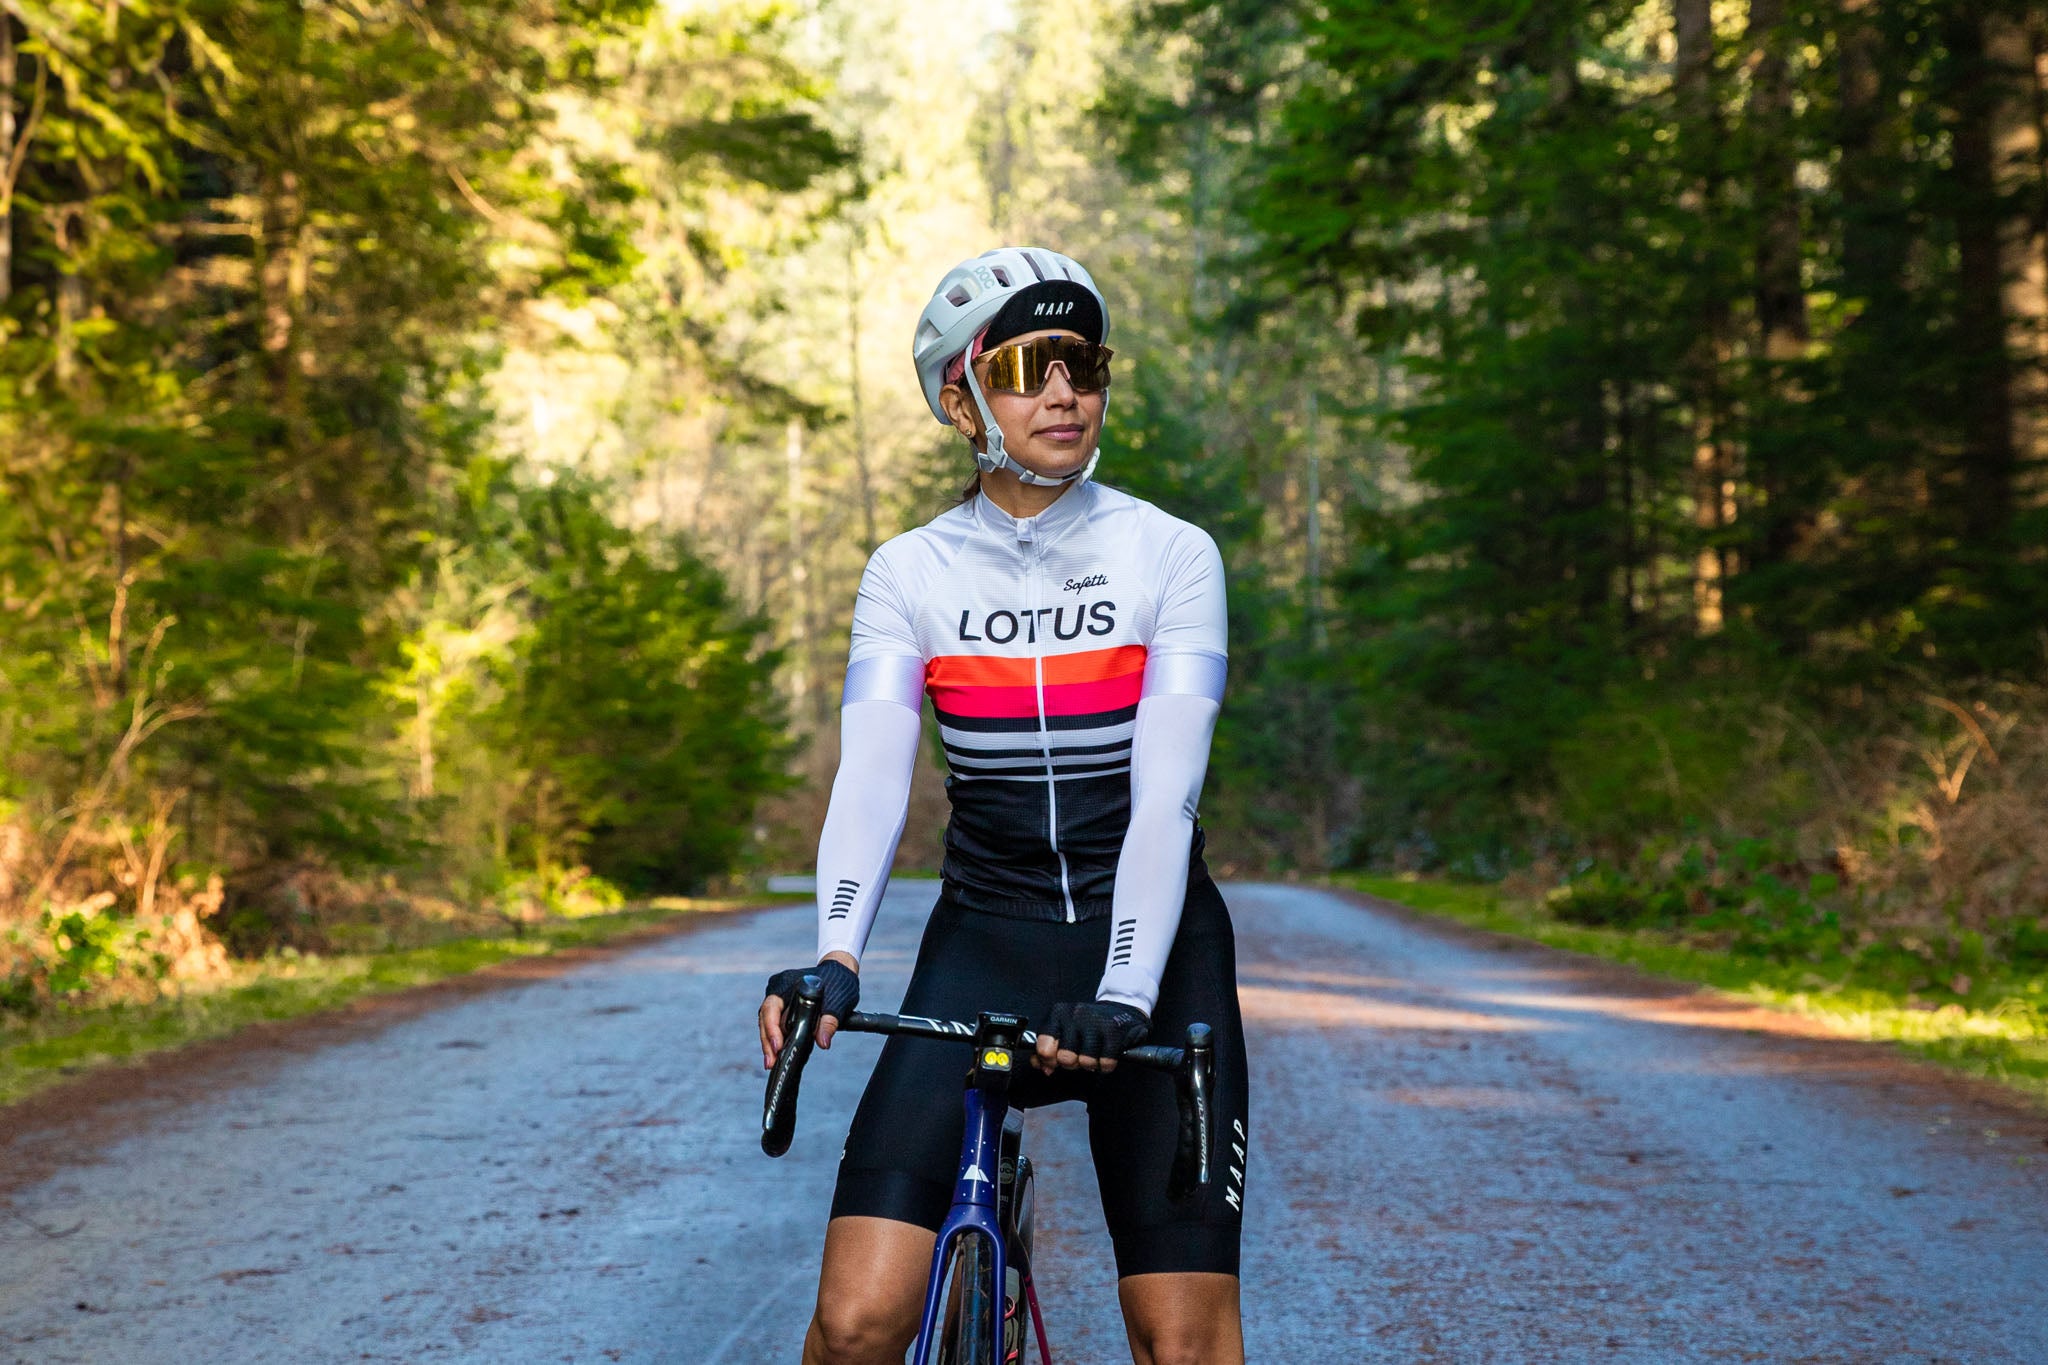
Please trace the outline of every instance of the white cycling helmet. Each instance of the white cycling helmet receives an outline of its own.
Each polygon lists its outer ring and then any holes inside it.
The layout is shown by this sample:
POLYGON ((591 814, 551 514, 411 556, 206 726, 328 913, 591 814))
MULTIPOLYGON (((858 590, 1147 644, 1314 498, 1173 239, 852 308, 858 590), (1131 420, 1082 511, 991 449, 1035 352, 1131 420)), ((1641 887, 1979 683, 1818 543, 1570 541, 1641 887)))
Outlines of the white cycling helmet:
MULTIPOLYGON (((941 425, 952 425, 939 400, 949 363, 963 355, 979 332, 992 322, 1011 298, 1040 282, 1064 280, 1084 287, 1101 310, 1102 334, 1096 341, 1107 342, 1109 329, 1108 303, 1086 270, 1076 261, 1060 253, 1037 247, 1001 247, 960 263, 946 273, 918 320, 913 342, 913 358, 928 406, 941 425)), ((1084 467, 1059 479, 1041 476, 1017 463, 1005 453, 1002 433, 989 408, 971 364, 964 367, 964 381, 982 416, 986 449, 977 452, 977 464, 985 473, 1008 467, 1026 484, 1061 484, 1090 478, 1101 453, 1098 447, 1084 467)))

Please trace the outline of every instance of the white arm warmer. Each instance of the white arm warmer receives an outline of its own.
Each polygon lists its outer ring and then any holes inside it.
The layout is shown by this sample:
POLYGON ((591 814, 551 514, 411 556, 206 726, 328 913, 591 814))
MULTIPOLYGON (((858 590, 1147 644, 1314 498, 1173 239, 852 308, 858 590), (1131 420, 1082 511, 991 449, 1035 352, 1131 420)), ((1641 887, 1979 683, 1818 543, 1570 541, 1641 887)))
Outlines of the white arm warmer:
POLYGON ((1189 526, 1171 548, 1136 717, 1131 758, 1131 817, 1120 853, 1112 899, 1112 935, 1108 962, 1096 998, 1116 1000, 1152 1013, 1183 908, 1197 807, 1226 680, 1227 612, 1223 563, 1211 538, 1189 526))
POLYGON ((1194 822, 1219 704, 1209 696, 1168 693, 1144 697, 1139 703, 1132 751, 1130 824, 1121 850, 1113 895, 1113 928, 1109 963, 1097 990, 1097 998, 1121 1001, 1151 1013, 1156 1006, 1160 980, 1178 928, 1185 895, 1194 822))
POLYGON ((817 856, 818 950, 820 959, 835 950, 860 959, 903 832, 921 725, 919 711, 894 700, 849 700, 841 710, 841 754, 817 856))

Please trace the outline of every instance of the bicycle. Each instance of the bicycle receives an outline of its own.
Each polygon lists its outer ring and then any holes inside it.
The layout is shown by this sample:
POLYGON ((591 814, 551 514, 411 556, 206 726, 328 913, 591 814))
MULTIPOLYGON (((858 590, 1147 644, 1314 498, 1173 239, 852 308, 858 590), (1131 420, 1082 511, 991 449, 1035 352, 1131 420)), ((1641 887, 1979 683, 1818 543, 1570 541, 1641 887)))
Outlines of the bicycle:
MULTIPOLYGON (((1035 1201, 1033 1170, 1021 1151, 1022 1124, 1008 1106, 1008 1085, 1019 1051, 1035 1049, 1037 1036, 1020 1015, 985 1012, 974 1023, 854 1011, 839 1023, 839 1032, 905 1036, 973 1044, 964 1097, 966 1123, 953 1204, 937 1235, 923 1313, 913 1358, 914 1365, 1021 1365, 1024 1358, 1024 1317, 1028 1312, 1042 1365, 1052 1364, 1030 1266, 1035 1201), (996 1285, 1003 1287, 998 1311, 996 1285)), ((1211 1028, 1199 1023, 1188 1026, 1185 1047, 1145 1046, 1125 1050, 1119 1062, 1172 1073, 1180 1115, 1179 1140, 1168 1183, 1168 1198, 1177 1202, 1210 1181, 1210 1094, 1215 1069, 1211 1028)), ((784 1026, 786 1043, 769 1076, 764 1099, 762 1149, 769 1157, 781 1157, 792 1143, 802 1070, 814 1046, 822 984, 817 977, 805 976, 784 1026)))

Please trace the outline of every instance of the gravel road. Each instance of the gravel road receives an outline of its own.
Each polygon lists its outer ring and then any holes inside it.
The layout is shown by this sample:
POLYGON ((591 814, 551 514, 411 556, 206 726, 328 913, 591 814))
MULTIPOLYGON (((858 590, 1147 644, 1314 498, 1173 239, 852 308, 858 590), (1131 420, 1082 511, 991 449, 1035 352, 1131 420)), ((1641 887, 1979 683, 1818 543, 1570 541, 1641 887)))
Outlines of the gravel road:
MULTIPOLYGON (((1314 889, 1233 886, 1254 1088, 1246 1257, 1247 1344, 1253 1361, 2048 1361, 2048 1124, 2016 1104, 1785 1020, 1656 985, 1620 970, 1457 933, 1314 889)), ((772 1162, 756 1146, 761 1082, 750 1023, 762 980, 811 941, 808 910, 738 913, 569 971, 322 1033, 316 1044, 251 1043, 269 1058, 203 1057, 173 1086, 69 1115, 0 1123, 0 1163, 17 1163, 0 1215, 0 1362, 620 1361, 746 1364, 794 1359, 808 1313, 833 1163, 877 1042, 849 1037, 813 1064, 794 1150, 772 1162)), ((1041 1267, 1056 1355, 1063 1363, 1126 1360, 1079 1111, 1034 1112, 1026 1141, 1040 1163, 1041 1267)), ((869 1008, 894 1005, 935 886, 893 888, 867 966, 869 1008)))

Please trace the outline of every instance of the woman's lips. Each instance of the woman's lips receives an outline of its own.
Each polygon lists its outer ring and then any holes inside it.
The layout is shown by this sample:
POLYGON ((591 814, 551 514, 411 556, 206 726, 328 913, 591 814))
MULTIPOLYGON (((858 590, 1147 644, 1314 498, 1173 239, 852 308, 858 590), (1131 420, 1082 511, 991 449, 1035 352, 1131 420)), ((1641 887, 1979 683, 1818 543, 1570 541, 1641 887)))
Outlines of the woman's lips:
POLYGON ((1072 441, 1080 439, 1085 429, 1079 425, 1059 426, 1043 429, 1037 433, 1041 437, 1055 441, 1072 441))

